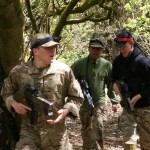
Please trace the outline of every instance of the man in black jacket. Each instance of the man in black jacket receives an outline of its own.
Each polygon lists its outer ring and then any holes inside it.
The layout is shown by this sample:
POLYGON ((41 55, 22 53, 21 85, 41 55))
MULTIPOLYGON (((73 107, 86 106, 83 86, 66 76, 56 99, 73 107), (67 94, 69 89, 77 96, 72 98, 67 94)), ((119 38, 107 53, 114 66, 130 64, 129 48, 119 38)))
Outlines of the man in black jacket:
POLYGON ((130 140, 131 136, 133 133, 133 128, 134 128, 133 124, 136 123, 139 132, 140 140, 140 145, 142 150, 150 150, 150 125, 149 127, 150 121, 150 60, 146 56, 141 50, 138 44, 135 42, 133 37, 131 33, 125 30, 122 30, 117 36, 115 39, 116 44, 115 46, 120 52, 120 54, 114 59, 113 64, 112 77, 114 91, 115 90, 119 95, 118 90, 117 81, 122 81, 127 85, 129 92, 131 101, 129 102, 136 108, 132 111, 128 111, 126 107, 123 108, 123 111, 121 116, 119 119, 119 127, 120 127, 122 131, 124 136, 124 140, 126 141, 130 140))

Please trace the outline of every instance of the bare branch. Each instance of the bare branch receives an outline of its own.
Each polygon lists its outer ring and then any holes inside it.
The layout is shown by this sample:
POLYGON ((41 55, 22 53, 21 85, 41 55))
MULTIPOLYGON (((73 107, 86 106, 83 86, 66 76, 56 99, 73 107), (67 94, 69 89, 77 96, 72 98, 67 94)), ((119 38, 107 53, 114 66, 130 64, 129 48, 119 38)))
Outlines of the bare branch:
POLYGON ((90 18, 95 14, 90 14, 92 15, 86 16, 86 17, 81 19, 77 19, 66 21, 66 23, 67 25, 72 24, 76 24, 84 22, 90 20, 90 18))
POLYGON ((33 29, 37 34, 39 31, 37 27, 36 22, 34 18, 32 13, 30 4, 30 0, 25 0, 25 2, 27 9, 28 14, 32 24, 33 29))
POLYGON ((99 22, 110 19, 111 17, 112 12, 112 8, 108 7, 107 6, 108 11, 107 16, 99 18, 91 18, 88 20, 95 22, 99 22))
MULTIPOLYGON (((102 1, 98 0, 86 0, 80 7, 80 5, 75 7, 71 12, 70 14, 82 13, 94 6, 99 4, 99 6, 103 6, 103 5, 105 2, 105 0, 100 0, 102 1)), ((67 8, 65 7, 61 8, 63 7, 59 7, 59 8, 55 6, 54 9, 55 7, 55 12, 53 12, 53 15, 59 15, 67 8)), ((52 14, 52 12, 49 13, 52 14)))
POLYGON ((71 0, 71 1, 67 7, 66 8, 61 15, 61 17, 54 31, 54 36, 59 36, 63 28, 66 24, 67 19, 71 12, 78 2, 80 0, 71 0))
POLYGON ((72 12, 73 14, 78 13, 82 13, 92 7, 99 4, 100 2, 102 4, 106 1, 104 0, 99 1, 101 0, 87 0, 79 7, 75 8, 72 12))

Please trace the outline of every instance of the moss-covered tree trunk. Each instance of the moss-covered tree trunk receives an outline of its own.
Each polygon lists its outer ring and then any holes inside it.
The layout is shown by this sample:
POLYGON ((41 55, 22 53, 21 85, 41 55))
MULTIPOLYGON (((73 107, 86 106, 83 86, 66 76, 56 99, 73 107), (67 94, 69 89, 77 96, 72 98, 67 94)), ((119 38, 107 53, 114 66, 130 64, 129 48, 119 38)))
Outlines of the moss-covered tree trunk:
MULTIPOLYGON (((23 16, 21 6, 19 0, 1 0, 0 3, 0 63, 3 68, 5 75, 7 76, 9 72, 13 67, 19 63, 19 60, 23 51, 23 16)), ((2 74, 0 75, 1 77, 2 75, 2 74)))

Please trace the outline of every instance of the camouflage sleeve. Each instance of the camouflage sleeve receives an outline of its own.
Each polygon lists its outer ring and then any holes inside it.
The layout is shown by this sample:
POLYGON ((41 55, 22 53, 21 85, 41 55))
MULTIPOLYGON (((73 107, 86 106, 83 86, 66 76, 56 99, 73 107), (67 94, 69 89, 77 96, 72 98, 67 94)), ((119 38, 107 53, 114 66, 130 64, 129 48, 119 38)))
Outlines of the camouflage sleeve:
POLYGON ((10 104, 13 99, 13 96, 10 84, 9 83, 8 79, 7 77, 4 81, 4 83, 2 87, 1 94, 9 111, 11 111, 11 105, 10 104))
POLYGON ((79 110, 77 106, 72 102, 67 102, 64 106, 64 107, 62 108, 67 109, 71 112, 68 114, 69 117, 73 119, 77 119, 79 116, 79 110))
POLYGON ((79 114, 77 104, 77 102, 79 106, 83 101, 84 100, 82 92, 80 85, 77 80, 76 80, 72 71, 73 70, 70 70, 69 75, 67 87, 67 93, 66 104, 64 105, 64 109, 65 108, 69 109, 70 113, 69 115, 74 118, 75 116, 75 119, 78 115, 79 114))

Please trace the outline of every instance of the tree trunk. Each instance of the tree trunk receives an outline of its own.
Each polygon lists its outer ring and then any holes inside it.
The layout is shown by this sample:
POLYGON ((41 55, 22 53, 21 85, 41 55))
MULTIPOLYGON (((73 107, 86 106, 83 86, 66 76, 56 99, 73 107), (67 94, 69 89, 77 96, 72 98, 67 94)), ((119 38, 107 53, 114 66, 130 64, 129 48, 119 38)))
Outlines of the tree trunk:
POLYGON ((5 75, 7 76, 12 68, 19 63, 19 60, 22 54, 23 50, 23 16, 21 6, 19 0, 1 0, 0 5, 0 64, 2 65, 5 75))
POLYGON ((124 150, 136 150, 136 143, 134 142, 128 141, 125 143, 124 150))

